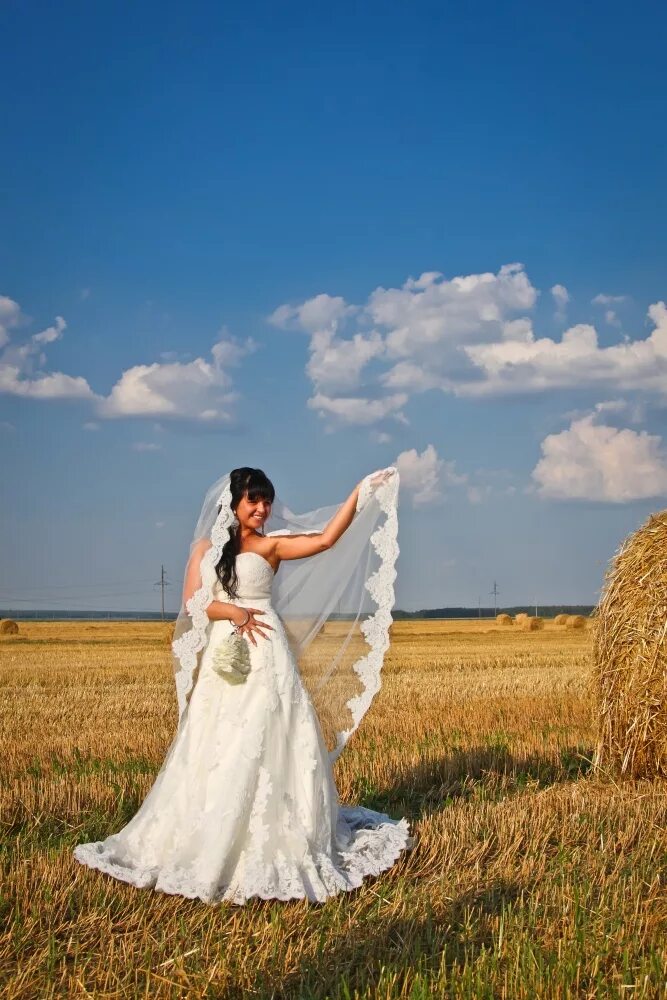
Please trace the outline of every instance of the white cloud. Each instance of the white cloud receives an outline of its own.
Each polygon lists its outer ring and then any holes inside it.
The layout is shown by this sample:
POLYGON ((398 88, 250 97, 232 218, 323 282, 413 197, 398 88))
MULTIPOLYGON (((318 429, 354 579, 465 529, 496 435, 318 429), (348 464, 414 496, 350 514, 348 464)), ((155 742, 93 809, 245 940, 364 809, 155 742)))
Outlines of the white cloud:
POLYGON ((624 302, 628 299, 626 295, 611 295, 600 293, 595 296, 592 300, 592 304, 599 305, 605 307, 604 319, 606 323, 612 326, 620 327, 620 323, 615 309, 611 307, 624 302))
POLYGON ((609 306, 625 302, 628 296, 622 295, 609 295, 601 293, 598 294, 591 300, 593 304, 604 306, 609 306))
POLYGON ((572 422, 577 421, 594 413, 596 414, 607 413, 618 413, 627 412, 631 409, 629 403, 623 399, 615 399, 598 402, 593 408, 587 407, 584 409, 574 409, 563 412, 562 417, 572 422))
POLYGON ((597 422, 599 413, 593 413, 572 422, 569 428, 559 433, 547 436, 541 444, 542 457, 531 474, 540 495, 545 498, 590 500, 620 503, 667 494, 667 456, 659 436, 627 429, 619 429, 597 422))
MULTIPOLYGON (((361 395, 345 396, 362 387, 369 361, 395 362, 391 368, 380 373, 376 380, 384 389, 418 393, 435 387, 448 391, 455 385, 457 369, 472 370, 471 362, 459 350, 461 342, 482 339, 525 339, 532 334, 528 321, 514 319, 512 313, 533 307, 537 294, 520 264, 502 266, 497 274, 483 273, 446 279, 438 272, 425 272, 417 278, 408 278, 400 288, 376 288, 363 306, 350 305, 342 298, 321 294, 296 306, 287 304, 276 308, 269 321, 283 328, 295 327, 310 334, 310 358, 305 369, 313 384, 314 396, 307 404, 323 416, 338 413, 345 423, 384 419, 394 408, 378 400, 361 415, 357 402, 361 395), (344 327, 353 322, 358 326, 351 336, 344 336, 344 327), (353 412, 359 415, 353 421, 348 418, 353 412)), ((364 398, 378 394, 366 391, 364 398)))
POLYGON ((570 300, 570 296, 566 287, 560 284, 556 284, 551 289, 551 293, 555 303, 556 309, 556 318, 560 320, 564 319, 566 312, 567 305, 570 300))
POLYGON ((440 478, 444 462, 439 458, 433 445, 429 444, 420 455, 414 448, 399 454, 395 462, 400 474, 401 487, 412 493, 414 506, 430 503, 443 499, 440 478))
POLYGON ((389 443, 392 439, 391 435, 384 431, 374 429, 370 433, 370 437, 374 442, 378 444, 382 444, 389 443))
POLYGON ((331 397, 318 393, 307 402, 308 407, 317 410, 319 415, 323 417, 336 417, 342 424, 355 425, 370 425, 383 418, 390 417, 404 423, 408 422, 401 410, 408 398, 406 394, 396 394, 378 399, 372 399, 364 397, 331 397))
POLYGON ((91 399, 95 396, 86 380, 81 377, 74 377, 57 372, 40 375, 34 378, 24 378, 19 367, 0 363, 0 392, 22 397, 37 399, 91 399))
POLYGON ((54 325, 32 336, 32 341, 36 344, 48 344, 61 338, 66 325, 65 321, 62 316, 57 316, 54 325))
POLYGON ((402 361, 395 365, 387 372, 380 374, 380 381, 385 388, 392 389, 403 389, 407 391, 420 392, 435 388, 440 388, 444 390, 447 388, 447 380, 435 372, 431 371, 412 361, 402 361))
POLYGON ((529 343, 534 339, 533 327, 531 320, 527 317, 524 317, 513 320, 504 322, 501 328, 502 341, 512 342, 529 343))
MULTIPOLYGON (((595 327, 587 323, 574 324, 558 338, 537 337, 529 314, 539 296, 521 264, 511 264, 490 272, 446 278, 438 271, 428 271, 393 288, 376 287, 363 305, 349 305, 343 298, 321 294, 298 305, 281 305, 270 318, 275 325, 296 327, 310 335, 310 356, 305 369, 315 390, 308 405, 324 416, 340 411, 341 415, 357 412, 359 399, 375 399, 379 389, 408 396, 434 389, 464 397, 527 394, 556 389, 602 388, 614 392, 646 392, 667 399, 667 307, 660 301, 648 308, 655 329, 646 339, 624 338, 618 343, 602 347, 595 327)), ((605 309, 606 323, 619 325, 613 306, 628 297, 600 293, 591 301, 605 309)), ((561 319, 571 300, 566 286, 556 283, 549 289, 561 319)), ((385 420, 388 408, 378 405, 366 411, 362 422, 385 420)))
POLYGON ((348 305, 343 298, 320 294, 296 306, 284 305, 277 308, 269 318, 271 324, 284 328, 295 328, 310 334, 309 349, 310 356, 305 371, 313 383, 314 394, 307 404, 311 409, 315 409, 322 418, 336 418, 341 423, 366 424, 383 418, 396 409, 396 398, 389 397, 382 400, 339 395, 352 392, 360 386, 364 369, 372 359, 381 356, 385 349, 383 338, 377 331, 358 331, 349 339, 338 335, 340 328, 348 318, 359 312, 357 307, 348 305))
POLYGON ((189 362, 168 362, 134 366, 123 373, 106 398, 99 401, 97 409, 100 416, 107 418, 127 417, 192 419, 206 423, 232 421, 232 405, 239 397, 232 387, 232 379, 221 365, 234 366, 246 355, 256 350, 257 344, 250 337, 242 343, 229 338, 218 340, 211 348, 212 361, 196 358, 189 362))
POLYGON ((628 409, 628 405, 627 401, 620 399, 610 400, 600 402, 595 405, 594 409, 596 413, 617 413, 626 411, 628 409))
POLYGON ((338 339, 332 331, 324 330, 313 333, 311 341, 311 357, 305 369, 317 389, 328 393, 353 389, 358 386, 362 370, 371 359, 383 353, 384 345, 381 336, 375 330, 367 337, 360 333, 355 334, 352 339, 338 339))
POLYGON ((447 279, 437 272, 426 272, 418 280, 408 279, 400 289, 377 288, 370 296, 365 311, 373 324, 386 330, 387 354, 397 359, 408 358, 426 363, 429 368, 446 359, 451 348, 467 341, 493 339, 501 333, 503 323, 516 311, 530 309, 534 305, 537 295, 521 264, 504 265, 497 274, 481 273, 447 279))
POLYGON ((20 307, 15 301, 6 296, 0 295, 0 347, 4 347, 8 342, 10 338, 10 330, 18 326, 22 323, 23 319, 20 307))
POLYGON ((415 448, 400 453, 394 463, 399 471, 402 488, 412 494, 413 507, 442 501, 445 495, 444 488, 448 485, 464 485, 468 477, 456 473, 455 462, 441 459, 433 445, 429 444, 420 455, 415 448))
POLYGON ((269 318, 269 322, 276 326, 287 329, 292 327, 311 333, 324 329, 335 328, 343 318, 355 312, 355 307, 348 305, 342 297, 320 294, 296 306, 286 304, 278 307, 269 318))
POLYGON ((588 324, 576 325, 565 331, 560 341, 545 338, 523 342, 511 342, 465 346, 465 351, 478 370, 481 378, 458 385, 456 392, 461 395, 476 396, 540 391, 548 389, 603 385, 619 391, 639 390, 653 392, 667 399, 667 308, 663 301, 649 307, 648 313, 654 324, 653 332, 644 340, 629 340, 607 347, 599 347, 596 329, 588 324))
POLYGON ((227 328, 223 327, 218 334, 219 340, 212 346, 211 353, 214 361, 218 367, 227 366, 237 366, 244 357, 255 352, 259 345, 252 337, 248 337, 242 342, 234 339, 230 334, 227 328))
POLYGON ((198 358, 188 364, 174 363, 138 365, 125 371, 113 387, 109 396, 98 404, 98 415, 108 418, 133 417, 191 418, 206 421, 231 419, 230 405, 237 396, 231 391, 231 377, 216 365, 198 358))
POLYGON ((59 372, 43 372, 42 367, 47 363, 43 348, 61 338, 66 326, 65 320, 60 316, 55 317, 54 324, 33 335, 27 340, 20 343, 12 343, 9 339, 9 331, 28 321, 23 316, 17 303, 6 297, 0 297, 0 343, 4 344, 0 356, 0 393, 28 398, 48 400, 63 399, 94 399, 95 395, 86 380, 79 376, 72 376, 59 372))
MULTIPOLYGON (((250 337, 241 342, 229 336, 224 328, 211 349, 211 360, 197 358, 188 362, 175 360, 131 367, 122 373, 107 397, 94 393, 84 377, 42 370, 47 361, 44 348, 61 338, 66 327, 65 319, 58 315, 52 325, 19 343, 9 342, 9 331, 26 322, 17 303, 6 297, 0 297, 0 333, 2 348, 0 352, 0 393, 39 399, 84 399, 94 403, 96 415, 103 418, 137 417, 186 418, 208 423, 229 422, 232 418, 232 405, 238 397, 227 369, 240 363, 241 359, 257 349, 257 343, 250 337)), ((85 429, 93 429, 93 420, 85 429)))
POLYGON ((153 452, 162 450, 160 445, 156 443, 152 442, 137 441, 132 444, 132 449, 138 452, 153 452))
MULTIPOLYGON (((326 411, 330 414, 336 411, 327 403, 322 403, 323 396, 330 400, 341 392, 351 392, 360 385, 363 370, 370 361, 384 352, 384 342, 378 331, 358 332, 348 339, 338 335, 338 331, 345 320, 359 311, 357 307, 348 305, 343 298, 320 294, 297 306, 284 305, 275 310, 268 320, 276 326, 300 329, 310 335, 309 349, 310 357, 306 367, 306 372, 313 383, 314 397, 307 404, 322 414, 326 411)), ((350 414, 358 409, 353 398, 339 408, 341 415, 350 414)), ((373 410, 379 413, 382 409, 375 405, 373 410)))

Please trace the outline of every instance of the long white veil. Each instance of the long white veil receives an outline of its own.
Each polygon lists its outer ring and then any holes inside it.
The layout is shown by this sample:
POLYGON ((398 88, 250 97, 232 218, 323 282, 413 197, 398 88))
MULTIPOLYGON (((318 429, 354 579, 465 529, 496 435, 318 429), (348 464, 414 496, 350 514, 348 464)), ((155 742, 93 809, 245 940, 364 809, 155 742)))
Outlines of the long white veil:
MULTIPOLYGON (((302 677, 313 700, 333 759, 338 756, 359 724, 380 687, 381 668, 388 645, 394 598, 395 563, 400 550, 397 541, 399 472, 390 466, 378 484, 376 471, 363 479, 353 521, 331 549, 300 560, 283 560, 273 581, 271 603, 283 622, 302 677)), ((172 647, 179 712, 182 722, 212 626, 205 609, 217 597, 238 604, 252 603, 220 594, 216 567, 235 520, 231 505, 230 472, 208 488, 194 534, 185 576, 191 587, 194 573, 196 590, 186 604, 182 604, 175 626, 172 647), (202 539, 212 543, 199 562, 202 539)), ((300 534, 322 531, 342 504, 335 504, 300 514, 293 513, 276 495, 265 529, 266 534, 300 534)))

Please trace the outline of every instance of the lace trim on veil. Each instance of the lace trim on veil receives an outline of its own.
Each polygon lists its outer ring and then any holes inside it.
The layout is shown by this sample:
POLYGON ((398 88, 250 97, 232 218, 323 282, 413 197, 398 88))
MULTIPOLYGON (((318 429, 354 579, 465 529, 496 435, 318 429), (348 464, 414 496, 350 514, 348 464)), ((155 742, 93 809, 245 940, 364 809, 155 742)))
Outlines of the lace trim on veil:
POLYGON ((359 725, 380 687, 380 676, 385 654, 390 644, 389 629, 393 620, 391 613, 395 598, 393 583, 396 578, 395 563, 399 553, 397 538, 398 529, 397 500, 399 482, 397 472, 390 480, 374 492, 368 475, 362 482, 357 503, 357 512, 364 508, 374 494, 387 517, 371 536, 371 542, 381 561, 380 565, 364 584, 377 606, 377 610, 360 624, 360 629, 371 649, 352 666, 363 685, 363 690, 348 701, 346 706, 352 715, 352 724, 349 729, 336 733, 336 746, 330 753, 330 760, 336 760, 359 725))
POLYGON ((211 592, 207 579, 210 573, 215 574, 215 567, 221 558, 222 550, 228 539, 230 527, 234 520, 234 513, 231 507, 231 486, 226 486, 218 500, 221 510, 213 526, 210 537, 212 544, 206 551, 201 561, 201 571, 202 585, 186 603, 186 608, 191 617, 193 627, 173 642, 172 649, 179 661, 181 667, 175 677, 180 720, 184 712, 193 684, 194 671, 197 665, 197 654, 206 645, 208 629, 210 622, 206 610, 212 599, 211 592))

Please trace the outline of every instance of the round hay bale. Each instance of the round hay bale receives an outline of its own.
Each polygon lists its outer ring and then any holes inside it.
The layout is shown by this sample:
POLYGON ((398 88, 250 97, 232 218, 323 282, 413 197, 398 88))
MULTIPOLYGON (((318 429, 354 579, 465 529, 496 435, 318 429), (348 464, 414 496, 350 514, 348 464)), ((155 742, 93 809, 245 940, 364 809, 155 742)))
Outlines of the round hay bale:
POLYGON ((513 621, 510 615, 505 613, 501 613, 496 616, 496 624, 504 626, 513 625, 513 621))
POLYGON ((658 776, 667 777, 667 509, 653 515, 634 533, 625 539, 608 568, 600 604, 593 620, 594 683, 596 688, 598 736, 595 758, 596 766, 617 775, 637 778, 658 776))
POLYGON ((175 623, 171 622, 165 624, 163 631, 164 641, 167 646, 171 646, 173 641, 174 635, 175 623))
POLYGON ((519 624, 520 623, 527 620, 530 616, 526 613, 518 613, 515 617, 515 623, 519 624))
POLYGON ((586 628, 587 620, 585 616, 581 615, 569 615, 565 624, 567 629, 582 629, 586 628))
POLYGON ((0 620, 0 634, 5 635, 15 635, 19 633, 19 627, 16 621, 9 619, 0 620))
POLYGON ((537 618, 528 616, 527 615, 520 621, 518 621, 519 629, 527 631, 536 631, 542 629, 544 624, 542 620, 537 618))
POLYGON ((566 614, 558 614, 554 619, 554 624, 559 626, 566 625, 567 621, 570 616, 566 614))

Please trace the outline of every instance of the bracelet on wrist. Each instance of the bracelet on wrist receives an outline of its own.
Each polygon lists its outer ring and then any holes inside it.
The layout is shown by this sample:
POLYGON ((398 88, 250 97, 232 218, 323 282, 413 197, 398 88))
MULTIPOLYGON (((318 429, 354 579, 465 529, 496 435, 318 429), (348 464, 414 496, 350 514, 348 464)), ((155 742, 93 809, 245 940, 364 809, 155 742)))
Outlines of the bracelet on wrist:
POLYGON ((234 624, 233 629, 237 632, 245 625, 249 622, 251 616, 249 611, 246 608, 246 619, 242 622, 238 624, 234 624))

